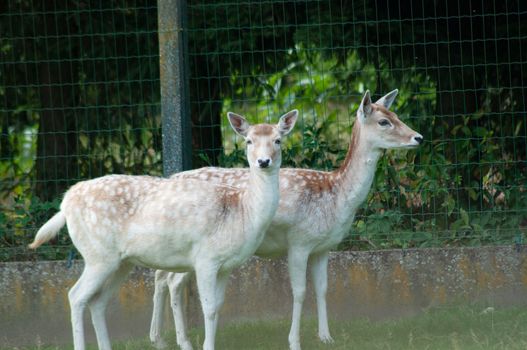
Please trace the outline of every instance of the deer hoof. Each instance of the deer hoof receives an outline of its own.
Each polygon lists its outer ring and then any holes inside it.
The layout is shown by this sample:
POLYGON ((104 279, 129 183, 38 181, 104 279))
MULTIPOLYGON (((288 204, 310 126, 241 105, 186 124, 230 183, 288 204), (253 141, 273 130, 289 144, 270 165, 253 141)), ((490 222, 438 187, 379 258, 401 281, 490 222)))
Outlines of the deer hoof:
POLYGON ((328 334, 319 334, 319 337, 322 343, 326 344, 330 344, 334 343, 334 339, 328 334))

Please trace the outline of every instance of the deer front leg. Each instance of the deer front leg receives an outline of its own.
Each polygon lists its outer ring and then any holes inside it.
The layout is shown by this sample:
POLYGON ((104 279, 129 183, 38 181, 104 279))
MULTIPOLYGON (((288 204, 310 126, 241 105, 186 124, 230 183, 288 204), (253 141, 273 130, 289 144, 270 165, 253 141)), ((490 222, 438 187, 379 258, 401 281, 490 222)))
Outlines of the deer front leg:
POLYGON ((169 276, 168 283, 170 293, 172 312, 173 310, 174 321, 176 332, 177 343, 182 350, 192 350, 192 345, 187 336, 185 312, 185 308, 183 302, 183 293, 188 282, 193 274, 191 273, 173 273, 169 276))
POLYGON ((312 277, 316 295, 318 319, 318 335, 320 340, 325 343, 332 343, 333 340, 330 334, 328 323, 326 302, 327 282, 327 268, 329 256, 329 252, 325 252, 312 256, 310 260, 312 277))
POLYGON ((229 277, 230 273, 220 273, 218 276, 216 292, 216 303, 217 311, 215 322, 215 329, 217 329, 218 322, 219 312, 224 302, 226 286, 229 280, 229 277))
POLYGON ((217 309, 216 292, 217 288, 218 268, 211 266, 196 266, 196 279, 204 318, 205 330, 205 338, 203 346, 203 350, 214 350, 216 325, 217 309))
POLYGON ((153 312, 150 331, 150 340, 154 347, 158 349, 163 349, 168 347, 161 334, 163 326, 163 312, 165 303, 167 298, 168 284, 168 277, 170 272, 159 270, 157 270, 155 274, 155 287, 153 299, 153 312))
POLYGON ((293 304, 292 323, 288 339, 289 341, 290 350, 301 350, 300 341, 300 326, 302 309, 306 288, 306 273, 309 254, 309 250, 290 249, 288 253, 288 266, 293 296, 293 304))

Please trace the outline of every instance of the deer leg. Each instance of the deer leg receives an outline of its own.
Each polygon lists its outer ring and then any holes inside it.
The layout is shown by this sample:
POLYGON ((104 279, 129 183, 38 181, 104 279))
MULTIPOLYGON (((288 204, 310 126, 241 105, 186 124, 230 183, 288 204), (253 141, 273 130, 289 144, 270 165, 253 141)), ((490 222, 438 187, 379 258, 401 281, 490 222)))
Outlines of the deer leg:
POLYGON ((168 281, 167 279, 170 272, 159 270, 157 270, 155 274, 155 287, 153 299, 153 311, 150 330, 150 340, 154 347, 158 349, 162 349, 168 347, 161 335, 163 324, 163 313, 164 307, 167 297, 168 285, 168 281))
POLYGON ((169 291, 170 290, 171 305, 173 313, 176 332, 177 343, 182 350, 192 350, 192 346, 187 335, 186 324, 183 300, 183 293, 188 282, 193 274, 189 272, 190 273, 173 273, 168 280, 169 291))
POLYGON ((318 320, 318 335, 321 341, 325 343, 331 343, 333 340, 330 334, 328 323, 326 302, 327 282, 327 268, 329 256, 329 252, 324 252, 319 254, 312 256, 310 260, 312 277, 315 290, 317 306, 318 320))
POLYGON ((105 312, 108 302, 123 280, 125 279, 132 268, 132 265, 127 264, 121 266, 117 271, 108 277, 102 289, 92 299, 89 303, 92 318, 92 322, 95 330, 98 346, 100 350, 110 350, 111 348, 110 337, 109 339, 105 316, 105 312))
POLYGON ((306 289, 306 273, 309 254, 307 250, 290 249, 288 253, 288 267, 289 273, 293 296, 293 305, 292 322, 288 340, 289 340, 290 350, 300 350, 300 325, 302 308, 306 289))
POLYGON ((216 305, 217 311, 215 321, 215 330, 217 330, 219 312, 224 302, 225 296, 225 292, 226 286, 229 280, 229 274, 227 273, 220 273, 218 276, 216 292, 216 305))
MULTIPOLYGON (((86 306, 94 296, 101 291, 106 281, 118 268, 118 264, 96 264, 90 265, 87 261, 85 267, 80 278, 70 290, 68 295, 71 311, 71 317, 74 345, 75 350, 85 350, 84 327, 83 316, 86 306)), ((98 339, 99 343, 109 344, 109 340, 98 339)))
POLYGON ((215 332, 215 326, 217 310, 216 294, 217 286, 218 270, 216 267, 208 266, 196 266, 196 275, 197 285, 200 297, 200 300, 204 317, 205 329, 205 338, 203 346, 203 350, 214 350, 215 332))

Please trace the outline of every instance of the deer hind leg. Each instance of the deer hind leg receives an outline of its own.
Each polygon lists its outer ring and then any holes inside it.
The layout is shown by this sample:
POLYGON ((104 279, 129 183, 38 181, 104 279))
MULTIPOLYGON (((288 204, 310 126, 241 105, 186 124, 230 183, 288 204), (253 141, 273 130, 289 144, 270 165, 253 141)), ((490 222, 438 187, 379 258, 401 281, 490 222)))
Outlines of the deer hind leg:
POLYGON ((289 250, 288 255, 288 267, 289 273, 293 296, 293 304, 292 323, 288 339, 291 350, 300 350, 300 327, 302 308, 306 290, 306 273, 309 255, 309 250, 299 249, 293 249, 295 248, 289 250))
POLYGON ((158 349, 163 349, 168 347, 161 334, 163 326, 163 314, 165 303, 167 299, 167 293, 169 289, 168 278, 171 273, 163 270, 157 270, 155 274, 155 287, 153 299, 153 311, 150 330, 150 340, 154 347, 158 349))
POLYGON ((79 279, 71 289, 68 294, 71 311, 71 317, 74 345, 74 350, 85 350, 84 328, 83 315, 86 307, 94 296, 101 291, 106 281, 118 268, 118 264, 92 264, 85 262, 85 268, 79 279))
POLYGON ((105 312, 108 302, 124 279, 125 279, 133 266, 128 264, 124 264, 117 269, 111 276, 109 276, 100 292, 93 297, 89 304, 92 320, 96 335, 99 349, 102 350, 111 349, 110 339, 108 334, 105 316, 105 312))
POLYGON ((192 345, 188 338, 186 327, 185 307, 183 303, 183 293, 193 273, 172 273, 168 281, 169 290, 170 290, 171 305, 173 312, 177 343, 182 350, 192 350, 192 345))
POLYGON ((312 277, 316 296, 318 320, 318 335, 320 340, 325 343, 332 343, 333 340, 330 334, 328 323, 326 302, 327 282, 327 268, 329 256, 329 252, 325 252, 312 256, 310 260, 312 277))

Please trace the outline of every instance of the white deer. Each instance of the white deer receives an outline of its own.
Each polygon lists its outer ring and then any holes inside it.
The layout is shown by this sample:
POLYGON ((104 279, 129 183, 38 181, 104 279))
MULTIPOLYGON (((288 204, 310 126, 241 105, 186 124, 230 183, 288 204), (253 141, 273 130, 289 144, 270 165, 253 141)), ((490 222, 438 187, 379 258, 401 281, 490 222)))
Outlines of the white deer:
MULTIPOLYGON (((280 200, 279 209, 267 231, 261 246, 256 250, 256 255, 264 257, 274 257, 287 255, 290 281, 294 298, 291 329, 288 337, 291 350, 300 350, 300 326, 301 312, 306 290, 306 272, 309 260, 316 296, 318 319, 318 337, 325 343, 333 341, 328 327, 326 303, 327 279, 327 268, 329 251, 337 245, 350 230, 357 209, 366 198, 372 183, 377 163, 384 149, 413 148, 423 143, 423 137, 398 119, 396 114, 389 110, 399 90, 395 90, 382 97, 374 105, 367 90, 361 102, 353 129, 351 142, 344 162, 339 169, 329 172, 300 169, 281 169, 280 174, 280 200)), ((184 350, 192 349, 186 333, 186 328, 182 305, 182 292, 184 284, 189 280, 188 275, 157 271, 156 276, 154 299, 154 308, 150 332, 150 340, 159 348, 165 347, 165 343, 161 336, 163 306, 169 289, 176 328, 177 343, 184 350)), ((179 178, 203 178, 211 181, 245 187, 248 180, 248 172, 243 169, 204 168, 173 175, 179 178)))
POLYGON ((66 192, 58 213, 39 230, 30 248, 36 248, 53 237, 67 223, 71 240, 84 259, 85 265, 82 275, 69 292, 74 344, 76 350, 85 350, 83 315, 86 305, 90 310, 100 350, 111 349, 104 313, 110 297, 134 265, 179 272, 195 271, 205 323, 205 338, 203 348, 207 350, 213 349, 219 309, 223 302, 225 288, 230 272, 251 257, 261 242, 279 203, 279 169, 281 162, 280 138, 289 133, 296 122, 298 112, 294 110, 281 117, 278 125, 260 124, 252 126, 242 117, 233 113, 227 115, 234 130, 246 140, 249 166, 245 186, 240 188, 183 177, 161 178, 145 176, 112 175, 78 183, 66 192))

